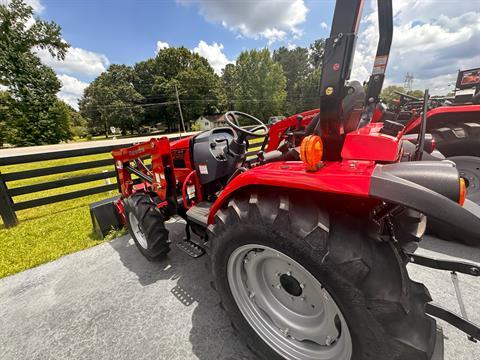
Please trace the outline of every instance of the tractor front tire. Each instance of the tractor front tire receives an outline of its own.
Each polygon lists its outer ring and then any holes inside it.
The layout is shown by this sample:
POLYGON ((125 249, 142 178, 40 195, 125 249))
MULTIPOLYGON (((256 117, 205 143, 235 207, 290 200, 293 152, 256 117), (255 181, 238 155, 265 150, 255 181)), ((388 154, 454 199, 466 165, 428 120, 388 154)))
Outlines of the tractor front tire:
POLYGON ((169 233, 164 224, 165 218, 149 195, 144 193, 139 193, 131 196, 125 200, 124 205, 125 215, 129 232, 137 247, 144 257, 151 261, 157 260, 165 256, 169 251, 169 233))
POLYGON ((349 215, 343 211, 325 211, 309 196, 295 193, 280 195, 261 191, 257 193, 246 193, 231 200, 226 208, 219 210, 211 227, 212 255, 212 270, 216 289, 233 326, 255 354, 262 359, 340 360, 367 359, 427 360, 432 356, 436 339, 436 321, 425 314, 425 304, 431 299, 425 286, 410 279, 397 248, 392 243, 375 241, 366 234, 367 220, 349 215))

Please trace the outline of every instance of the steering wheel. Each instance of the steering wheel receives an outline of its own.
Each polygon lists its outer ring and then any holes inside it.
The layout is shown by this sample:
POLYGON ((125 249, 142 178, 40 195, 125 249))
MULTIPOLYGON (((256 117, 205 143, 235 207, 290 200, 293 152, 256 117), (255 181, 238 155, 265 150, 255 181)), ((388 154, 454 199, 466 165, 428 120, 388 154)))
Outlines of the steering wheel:
POLYGON ((225 120, 228 124, 228 125, 241 134, 239 137, 246 138, 247 136, 261 138, 259 137, 264 137, 268 134, 268 129, 266 125, 260 120, 252 115, 238 111, 227 111, 224 116, 225 120), (237 119, 235 115, 243 116, 254 121, 259 124, 259 125, 250 130, 248 130, 240 126, 237 119), (255 131, 262 129, 263 131, 259 133, 255 131))

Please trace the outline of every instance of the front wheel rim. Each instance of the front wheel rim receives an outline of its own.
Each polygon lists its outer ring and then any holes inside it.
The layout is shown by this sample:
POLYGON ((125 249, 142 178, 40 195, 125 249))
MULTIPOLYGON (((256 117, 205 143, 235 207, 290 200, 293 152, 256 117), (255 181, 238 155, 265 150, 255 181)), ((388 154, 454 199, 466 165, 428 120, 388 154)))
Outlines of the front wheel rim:
POLYGON ((147 249, 148 249, 148 245, 145 234, 142 230, 138 220, 136 216, 131 212, 129 214, 129 221, 132 232, 138 243, 142 248, 147 249))
POLYGON ((300 264, 280 251, 263 245, 249 244, 237 248, 229 257, 227 268, 227 276, 230 289, 236 304, 249 324, 268 346, 287 359, 312 360, 349 360, 352 354, 352 343, 350 333, 345 318, 333 298, 318 280, 300 264))

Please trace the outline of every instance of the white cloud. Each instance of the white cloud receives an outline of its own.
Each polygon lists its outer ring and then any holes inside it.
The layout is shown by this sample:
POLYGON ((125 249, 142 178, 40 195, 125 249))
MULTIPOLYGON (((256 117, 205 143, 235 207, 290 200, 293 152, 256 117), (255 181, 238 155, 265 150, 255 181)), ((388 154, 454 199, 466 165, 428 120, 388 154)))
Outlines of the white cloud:
POLYGON ((167 48, 169 48, 170 47, 168 43, 167 42, 157 41, 156 46, 156 53, 157 53, 161 50, 167 48))
POLYGON ((232 62, 226 56, 223 52, 224 47, 223 44, 213 43, 210 45, 204 41, 202 39, 198 44, 193 50, 193 52, 197 53, 201 56, 205 57, 213 68, 215 72, 219 75, 221 74, 221 71, 227 64, 232 62))
POLYGON ((270 45, 275 42, 283 40, 286 36, 287 34, 285 31, 276 29, 277 28, 269 28, 260 33, 261 35, 262 36, 268 40, 268 44, 270 45))
POLYGON ((45 8, 45 7, 41 2, 40 0, 26 0, 25 2, 33 8, 34 12, 39 13, 43 12, 45 8))
POLYGON ((328 25, 327 23, 323 21, 323 22, 320 23, 320 27, 323 29, 328 29, 328 25))
POLYGON ((84 89, 89 85, 81 81, 74 77, 63 74, 58 76, 58 77, 62 84, 61 90, 57 95, 60 99, 64 101, 70 105, 74 108, 78 110, 78 100, 82 97, 84 89))
POLYGON ((89 76, 96 76, 106 70, 110 63, 108 59, 105 55, 97 53, 80 48, 70 47, 64 60, 62 61, 52 57, 47 50, 38 49, 36 52, 44 64, 53 68, 58 73, 75 74, 89 76))
POLYGON ((297 46, 297 45, 292 43, 288 43, 286 47, 289 51, 293 50, 298 47, 297 46))
POLYGON ((308 9, 303 0, 282 0, 278 1, 266 0, 249 1, 227 0, 220 1, 202 0, 177 0, 178 3, 185 5, 196 4, 199 8, 200 14, 207 20, 214 23, 220 23, 226 28, 243 36, 256 39, 261 38, 265 38, 271 43, 283 39, 289 34, 295 37, 301 36, 301 30, 297 27, 306 20, 306 16, 308 9))
MULTIPOLYGON (((413 88, 421 88, 429 87, 433 94, 444 94, 452 88, 447 86, 454 81, 458 69, 476 67, 480 62, 480 9, 477 1, 467 2, 424 0, 398 0, 393 3, 394 23, 394 33, 387 73, 387 84, 403 84, 404 77, 407 72, 413 73, 415 77, 413 88)), ((356 79, 362 81, 367 79, 370 73, 378 39, 378 25, 376 4, 372 2, 372 8, 362 21, 352 75, 352 79, 356 79)))
MULTIPOLYGON (((34 12, 38 14, 44 11, 45 7, 41 2, 41 0, 24 0, 25 3, 33 8, 34 12)), ((8 4, 12 1, 8 0, 0 0, 0 4, 8 4)))

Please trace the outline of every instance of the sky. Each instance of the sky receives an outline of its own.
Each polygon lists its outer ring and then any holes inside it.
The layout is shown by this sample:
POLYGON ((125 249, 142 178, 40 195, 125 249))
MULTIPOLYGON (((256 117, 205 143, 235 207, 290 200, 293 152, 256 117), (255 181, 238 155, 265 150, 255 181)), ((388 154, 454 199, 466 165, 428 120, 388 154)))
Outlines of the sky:
MULTIPOLYGON (((306 47, 316 39, 328 37, 336 1, 321 0, 99 0, 26 0, 35 10, 36 15, 46 20, 53 20, 61 26, 63 38, 71 45, 65 61, 60 62, 51 58, 47 51, 37 51, 44 63, 54 68, 63 85, 59 97, 75 107, 86 86, 111 64, 123 64, 132 65, 153 56, 161 48, 184 46, 207 58, 217 74, 228 62, 234 62, 241 51, 256 48, 268 48, 272 50, 284 46, 291 48, 298 46, 306 47)), ((458 70, 480 67, 480 0, 394 0, 394 35, 387 73, 386 85, 403 84, 406 73, 414 73, 413 87, 422 89, 428 87, 433 94, 444 94, 451 90, 458 70)), ((378 35, 376 1, 366 0, 360 28, 352 75, 352 79, 366 81, 371 71, 378 35)))

